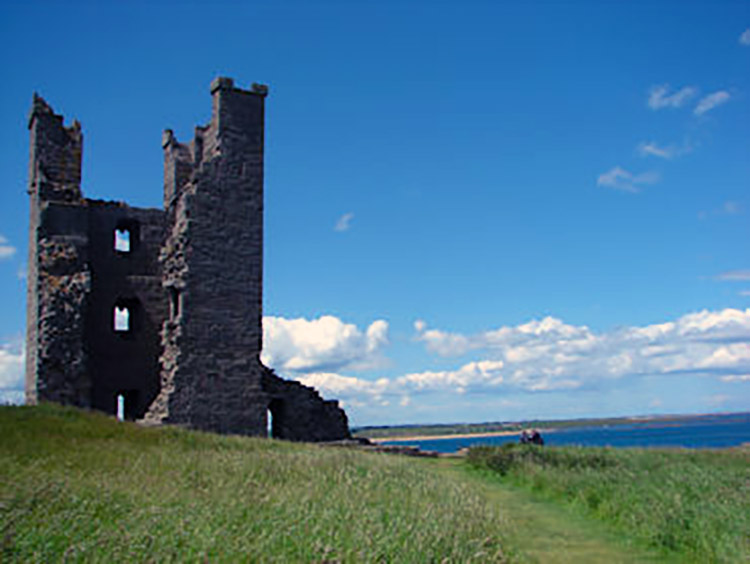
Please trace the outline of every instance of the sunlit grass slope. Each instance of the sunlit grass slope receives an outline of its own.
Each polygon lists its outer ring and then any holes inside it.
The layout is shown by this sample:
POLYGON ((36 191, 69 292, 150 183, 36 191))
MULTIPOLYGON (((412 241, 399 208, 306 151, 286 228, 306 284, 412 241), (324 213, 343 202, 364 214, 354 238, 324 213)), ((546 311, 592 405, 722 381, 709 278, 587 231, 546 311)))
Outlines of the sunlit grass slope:
POLYGON ((504 477, 503 481, 535 492, 548 499, 574 506, 584 514, 607 522, 623 534, 637 539, 668 554, 681 554, 686 562, 750 562, 750 449, 704 450, 664 449, 628 449, 561 447, 540 447, 510 444, 499 447, 477 447, 470 450, 468 461, 475 466, 488 469, 504 477))
POLYGON ((211 435, 172 428, 147 429, 73 409, 47 405, 38 407, 0 407, 0 514, 2 561, 49 562, 66 560, 110 562, 227 561, 300 562, 317 561, 436 562, 505 561, 501 516, 460 479, 447 479, 406 458, 266 440, 211 435))

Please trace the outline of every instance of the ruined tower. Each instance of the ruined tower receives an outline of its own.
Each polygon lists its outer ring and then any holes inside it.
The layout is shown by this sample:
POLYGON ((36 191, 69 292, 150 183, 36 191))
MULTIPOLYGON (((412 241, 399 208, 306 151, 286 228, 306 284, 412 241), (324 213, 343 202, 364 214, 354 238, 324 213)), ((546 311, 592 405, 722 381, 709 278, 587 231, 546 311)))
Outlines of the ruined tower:
POLYGON ((128 418, 226 433, 265 435, 269 414, 273 416, 273 436, 297 440, 333 440, 349 436, 346 416, 335 401, 325 401, 312 389, 277 377, 259 361, 262 345, 263 173, 265 86, 255 85, 249 90, 237 89, 230 78, 218 78, 211 83, 212 117, 209 125, 196 127, 194 139, 188 144, 179 143, 170 130, 164 132, 164 209, 136 209, 121 203, 84 199, 80 191, 82 136, 77 122, 68 128, 42 99, 35 96, 30 120, 31 142, 30 198, 31 203, 26 385, 27 403, 50 400, 114 413, 118 402, 124 402, 128 418))

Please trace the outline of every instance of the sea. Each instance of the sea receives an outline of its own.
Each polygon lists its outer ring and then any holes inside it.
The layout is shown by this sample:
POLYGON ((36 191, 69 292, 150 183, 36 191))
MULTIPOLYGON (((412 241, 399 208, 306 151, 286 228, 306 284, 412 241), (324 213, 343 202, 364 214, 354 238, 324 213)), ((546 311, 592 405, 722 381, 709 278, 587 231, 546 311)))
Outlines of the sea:
MULTIPOLYGON (((721 448, 734 447, 750 443, 750 413, 735 413, 733 414, 704 415, 678 420, 661 419, 635 420, 624 423, 605 425, 596 425, 541 431, 546 445, 555 446, 570 445, 593 446, 631 447, 721 448)), ((383 444, 418 446, 421 450, 445 453, 455 452, 463 448, 478 445, 500 445, 511 442, 518 442, 518 435, 501 436, 390 441, 383 444)))

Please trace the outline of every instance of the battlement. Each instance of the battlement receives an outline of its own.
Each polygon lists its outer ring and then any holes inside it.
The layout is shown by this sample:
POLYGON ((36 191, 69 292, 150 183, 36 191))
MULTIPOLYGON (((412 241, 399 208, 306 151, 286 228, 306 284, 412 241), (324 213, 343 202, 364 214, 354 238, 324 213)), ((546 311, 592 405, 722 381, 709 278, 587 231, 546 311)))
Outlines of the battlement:
POLYGON ((248 94, 252 94, 264 97, 268 95, 269 89, 267 85, 258 83, 252 83, 250 90, 244 90, 239 88, 235 88, 234 81, 232 78, 224 77, 217 77, 211 82, 210 89, 211 94, 214 95, 218 90, 229 91, 233 91, 248 94))
POLYGON ((268 94, 268 86, 254 82, 249 90, 235 87, 234 79, 224 77, 218 77, 212 81, 210 88, 212 99, 212 117, 208 125, 195 127, 194 138, 188 143, 183 143, 178 140, 172 129, 165 129, 162 136, 162 147, 164 151, 164 205, 166 209, 173 205, 180 192, 191 180, 204 164, 219 158, 236 163, 235 168, 244 169, 249 164, 262 166, 264 138, 264 101, 268 94))
POLYGON ((56 114, 50 105, 41 97, 34 93, 28 124, 31 138, 31 150, 29 194, 44 201, 72 202, 81 200, 80 184, 81 180, 83 136, 80 124, 77 120, 70 127, 65 127, 63 116, 56 114))

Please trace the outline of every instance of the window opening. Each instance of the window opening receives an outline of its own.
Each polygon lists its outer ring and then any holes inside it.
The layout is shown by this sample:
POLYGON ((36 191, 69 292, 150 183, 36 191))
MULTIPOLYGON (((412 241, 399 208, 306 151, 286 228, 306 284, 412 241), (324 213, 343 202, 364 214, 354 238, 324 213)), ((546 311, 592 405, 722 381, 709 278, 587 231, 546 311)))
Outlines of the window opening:
POLYGON ((130 309, 126 306, 115 306, 114 311, 114 330, 117 332, 126 332, 130 331, 130 325, 131 321, 130 316, 130 309))
POLYGON ((122 394, 117 394, 117 421, 124 421, 125 417, 125 396, 122 394))
POLYGON ((272 409, 267 409, 267 427, 266 431, 267 437, 272 438, 273 436, 273 414, 271 410, 272 409))
POLYGON ((115 240, 114 247, 116 251, 124 253, 129 253, 131 250, 131 233, 130 229, 124 228, 117 228, 115 231, 115 240))
POLYGON ((181 295, 179 290, 173 286, 169 286, 170 304, 170 318, 173 320, 179 317, 181 308, 181 295))

